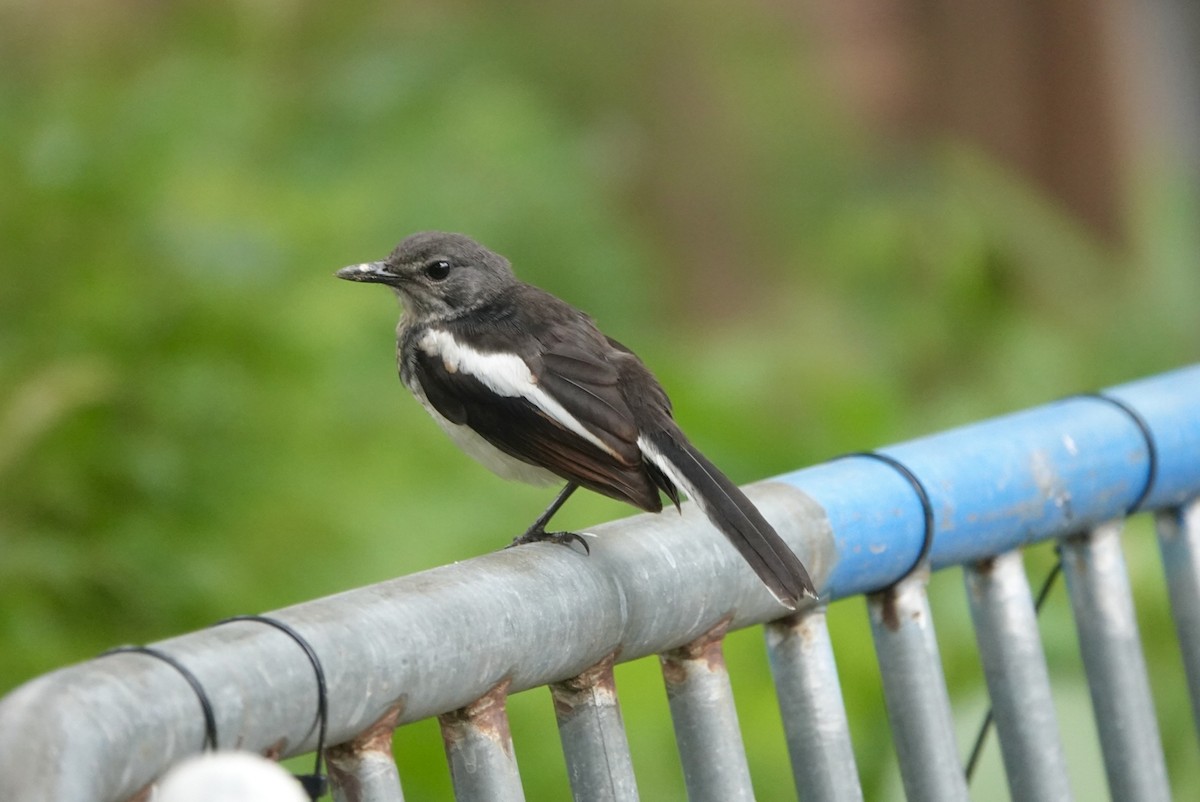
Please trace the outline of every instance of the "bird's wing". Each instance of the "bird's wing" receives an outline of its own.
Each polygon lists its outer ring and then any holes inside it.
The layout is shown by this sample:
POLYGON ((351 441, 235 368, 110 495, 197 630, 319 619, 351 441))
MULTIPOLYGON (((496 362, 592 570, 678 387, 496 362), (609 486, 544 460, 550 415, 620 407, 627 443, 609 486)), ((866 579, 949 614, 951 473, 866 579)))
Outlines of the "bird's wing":
POLYGON ((539 387, 590 433, 601 441, 605 449, 624 462, 640 461, 640 453, 636 446, 638 430, 634 417, 624 396, 618 372, 612 363, 595 349, 568 342, 559 342, 552 345, 533 361, 532 369, 539 387))
POLYGON ((617 371, 602 359, 602 350, 551 340, 544 349, 523 356, 510 352, 491 352, 474 347, 466 333, 447 327, 430 327, 416 340, 412 371, 430 404, 452 423, 469 426, 490 443, 510 456, 548 469, 566 479, 649 511, 662 509, 658 493, 645 468, 637 441, 638 429, 621 393, 617 371))

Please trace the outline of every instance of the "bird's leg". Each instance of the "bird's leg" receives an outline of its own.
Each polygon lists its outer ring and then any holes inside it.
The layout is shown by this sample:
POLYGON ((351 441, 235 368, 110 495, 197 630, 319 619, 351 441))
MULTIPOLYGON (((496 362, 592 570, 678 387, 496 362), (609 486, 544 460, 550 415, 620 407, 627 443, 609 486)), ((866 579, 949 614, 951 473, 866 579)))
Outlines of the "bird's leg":
POLYGON ((562 489, 547 508, 518 540, 522 542, 528 542, 543 539, 546 534, 545 526, 578 487, 574 482, 568 482, 562 489))
POLYGON ((568 545, 573 542, 579 543, 586 552, 590 554, 590 548, 584 538, 577 533, 567 532, 547 532, 545 528, 550 520, 579 486, 573 482, 568 482, 548 507, 522 535, 514 539, 509 547, 533 542, 548 541, 568 545))

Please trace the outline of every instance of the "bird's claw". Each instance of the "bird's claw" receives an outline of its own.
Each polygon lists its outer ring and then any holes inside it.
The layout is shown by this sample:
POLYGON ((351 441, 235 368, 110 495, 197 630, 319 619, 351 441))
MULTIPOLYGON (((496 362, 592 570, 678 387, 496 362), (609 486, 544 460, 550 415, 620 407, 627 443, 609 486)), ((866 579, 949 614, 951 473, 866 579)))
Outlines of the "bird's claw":
POLYGON ((590 546, 582 535, 574 532, 547 532, 543 530, 530 530, 516 538, 505 548, 510 548, 528 543, 541 542, 550 542, 568 546, 577 543, 582 547, 586 554, 590 555, 590 546))

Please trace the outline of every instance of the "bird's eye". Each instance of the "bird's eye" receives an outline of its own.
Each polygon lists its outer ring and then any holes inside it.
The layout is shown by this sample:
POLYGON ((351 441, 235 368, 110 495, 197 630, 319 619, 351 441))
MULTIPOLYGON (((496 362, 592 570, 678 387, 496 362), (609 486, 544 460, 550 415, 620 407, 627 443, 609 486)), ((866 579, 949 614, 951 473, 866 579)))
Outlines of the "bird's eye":
POLYGON ((445 260, 436 260, 427 264, 424 269, 425 275, 433 281, 439 281, 444 280, 448 276, 451 266, 449 262, 445 260))

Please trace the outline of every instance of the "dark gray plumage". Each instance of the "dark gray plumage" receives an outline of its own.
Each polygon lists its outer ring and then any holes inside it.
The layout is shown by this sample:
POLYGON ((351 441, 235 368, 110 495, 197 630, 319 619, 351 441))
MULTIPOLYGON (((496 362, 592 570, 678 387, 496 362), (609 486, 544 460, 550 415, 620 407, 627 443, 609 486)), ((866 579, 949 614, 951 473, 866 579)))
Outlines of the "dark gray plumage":
POLYGON ((725 534, 776 597, 789 608, 816 592, 804 566, 744 494, 691 444, 673 420, 671 404, 659 383, 636 355, 598 330, 591 318, 555 296, 516 279, 507 260, 460 233, 422 232, 404 239, 386 260, 346 267, 336 275, 349 280, 382 283, 392 287, 405 310, 397 329, 399 370, 403 382, 462 449, 501 476, 535 483, 568 482, 553 504, 518 541, 578 539, 569 533, 546 533, 545 524, 578 485, 654 513, 662 510, 660 490, 678 506, 680 489, 698 504, 714 525, 725 534))

